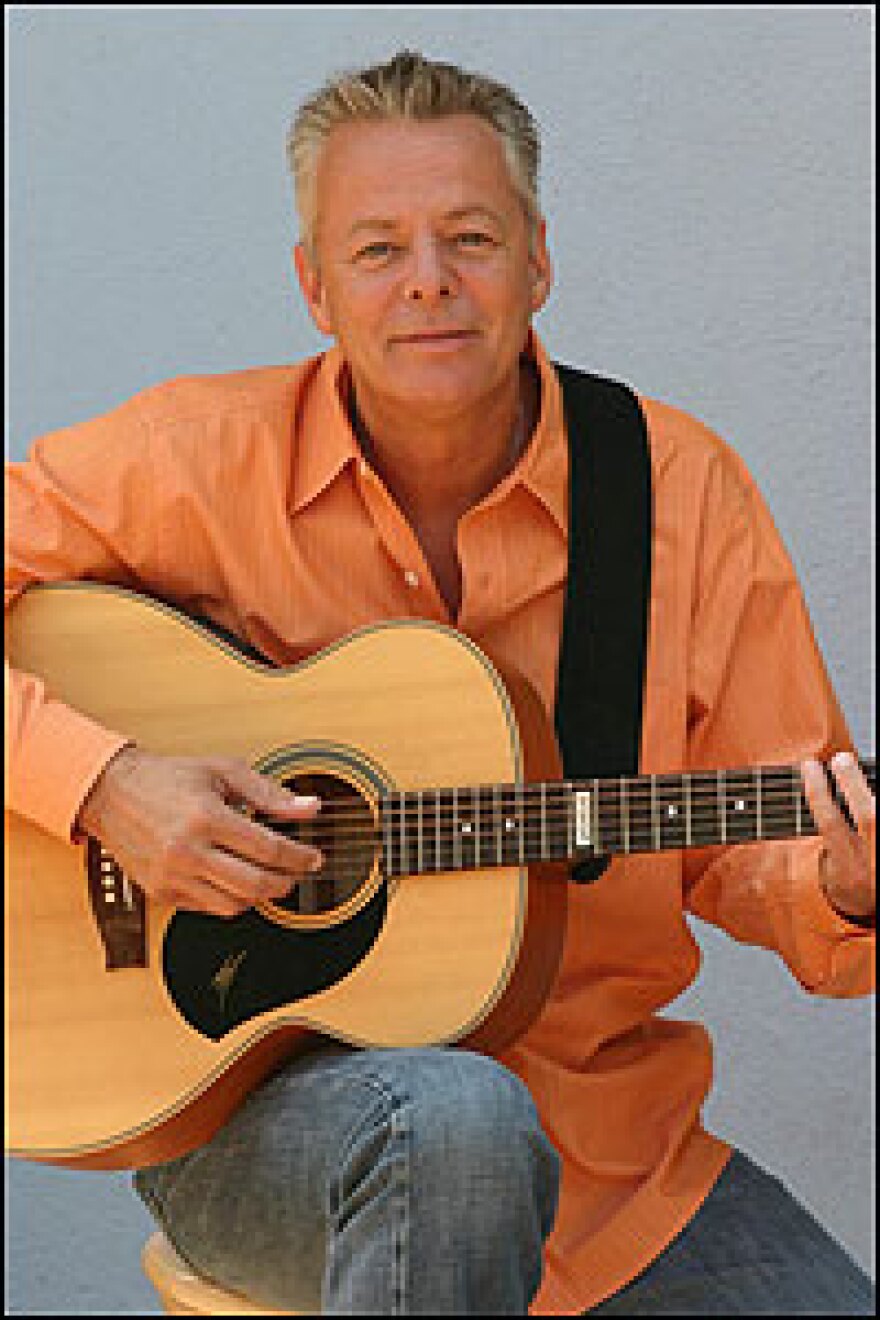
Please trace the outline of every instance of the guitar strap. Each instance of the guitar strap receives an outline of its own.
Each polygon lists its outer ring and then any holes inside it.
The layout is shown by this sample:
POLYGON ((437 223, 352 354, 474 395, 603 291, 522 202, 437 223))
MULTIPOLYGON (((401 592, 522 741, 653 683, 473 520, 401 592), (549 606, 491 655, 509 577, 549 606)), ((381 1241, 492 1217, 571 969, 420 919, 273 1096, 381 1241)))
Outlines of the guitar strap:
MULTIPOLYGON (((555 723, 566 780, 638 773, 649 614, 652 528, 652 501, 649 441, 646 421, 634 391, 622 384, 554 362, 561 383, 569 451, 569 548, 566 592, 558 666, 555 723)), ((607 868, 608 858, 600 855, 572 867, 572 878, 582 883, 596 879, 607 868)))

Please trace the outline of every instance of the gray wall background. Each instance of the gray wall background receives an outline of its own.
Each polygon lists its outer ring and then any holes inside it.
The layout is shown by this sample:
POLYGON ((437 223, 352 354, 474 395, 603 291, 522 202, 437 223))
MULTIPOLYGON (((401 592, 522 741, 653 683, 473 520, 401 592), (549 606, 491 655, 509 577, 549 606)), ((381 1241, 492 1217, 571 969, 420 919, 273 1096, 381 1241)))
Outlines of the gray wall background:
MULTIPOLYGON (((289 251, 297 236, 282 144, 294 107, 331 70, 380 58, 406 42, 509 79, 537 113, 544 135, 543 194, 558 285, 537 327, 554 355, 624 379, 699 416, 739 449, 759 481, 799 570, 820 644, 860 748, 874 752, 874 627, 873 14, 870 8, 352 8, 40 9, 16 6, 9 13, 7 451, 19 459, 35 435, 107 410, 146 385, 180 373, 220 371, 299 358, 321 347, 293 285, 289 251)), ((706 957, 700 978, 670 1012, 706 1021, 717 1045, 717 1080, 706 1114, 709 1125, 776 1171, 873 1275, 873 1001, 837 1002, 810 999, 775 959, 694 923, 706 957)), ((91 1314, 159 1311, 137 1259, 151 1223, 122 1175, 71 1172, 13 1163, 7 1169, 7 1314, 91 1314)))

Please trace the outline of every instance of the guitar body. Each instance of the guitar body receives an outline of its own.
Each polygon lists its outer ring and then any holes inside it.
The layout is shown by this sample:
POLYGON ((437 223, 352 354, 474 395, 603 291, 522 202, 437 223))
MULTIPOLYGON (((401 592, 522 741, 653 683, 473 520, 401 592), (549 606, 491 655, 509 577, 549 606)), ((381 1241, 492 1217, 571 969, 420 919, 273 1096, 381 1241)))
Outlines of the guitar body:
POLYGON ((328 1036, 364 1048, 460 1043, 494 1051, 516 1037, 533 1021, 553 984, 564 936, 566 869, 554 864, 385 876, 377 803, 382 793, 452 784, 512 783, 560 777, 555 742, 540 705, 524 680, 498 672, 470 641, 436 624, 404 621, 363 629, 293 669, 275 669, 252 662, 170 608, 120 589, 82 584, 32 588, 13 606, 8 622, 7 651, 12 665, 41 677, 52 695, 159 754, 236 756, 283 781, 338 793, 356 807, 361 840, 356 869, 334 909, 315 900, 294 914, 272 903, 231 920, 184 912, 152 901, 143 902, 144 965, 111 965, 98 921, 84 845, 63 844, 22 818, 7 812, 6 986, 7 1146, 13 1155, 76 1167, 125 1168, 167 1160, 206 1141, 257 1083, 285 1059, 328 1036))

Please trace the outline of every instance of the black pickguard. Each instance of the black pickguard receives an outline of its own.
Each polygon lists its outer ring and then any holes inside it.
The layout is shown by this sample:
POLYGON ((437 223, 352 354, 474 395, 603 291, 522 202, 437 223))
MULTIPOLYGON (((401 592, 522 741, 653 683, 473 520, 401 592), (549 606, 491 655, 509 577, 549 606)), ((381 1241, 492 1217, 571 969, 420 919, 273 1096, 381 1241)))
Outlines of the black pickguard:
POLYGON ((168 925, 162 951, 162 969, 168 992, 186 1021, 202 1035, 217 1041, 235 1027, 271 1009, 295 1003, 342 980, 367 954, 383 926, 387 903, 387 884, 383 884, 367 905, 347 921, 331 927, 312 930, 293 930, 274 924, 253 908, 233 919, 190 912, 177 912, 168 925))

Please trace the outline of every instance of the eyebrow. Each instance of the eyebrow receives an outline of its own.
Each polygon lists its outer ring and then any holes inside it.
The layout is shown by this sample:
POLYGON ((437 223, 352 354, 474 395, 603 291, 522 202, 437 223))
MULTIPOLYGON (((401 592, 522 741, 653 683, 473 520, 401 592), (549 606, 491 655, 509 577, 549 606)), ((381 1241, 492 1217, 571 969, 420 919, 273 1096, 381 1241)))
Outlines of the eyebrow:
MULTIPOLYGON (((443 219, 447 222, 476 217, 485 218, 503 229, 503 220, 497 213, 488 208, 478 205, 470 205, 453 209, 443 214, 443 219)), ((398 222, 382 216, 364 218, 355 222, 347 232, 347 238, 351 239, 363 231, 379 232, 393 232, 398 226, 398 222)))

